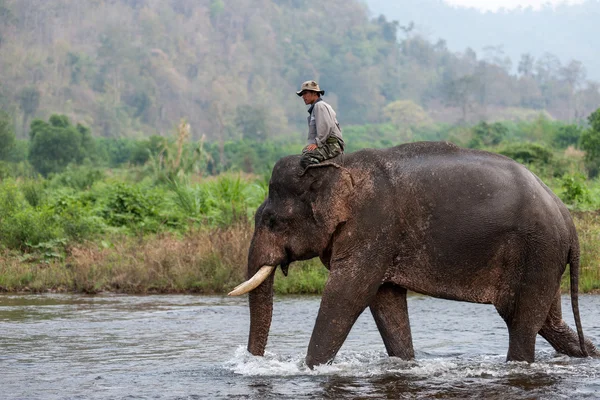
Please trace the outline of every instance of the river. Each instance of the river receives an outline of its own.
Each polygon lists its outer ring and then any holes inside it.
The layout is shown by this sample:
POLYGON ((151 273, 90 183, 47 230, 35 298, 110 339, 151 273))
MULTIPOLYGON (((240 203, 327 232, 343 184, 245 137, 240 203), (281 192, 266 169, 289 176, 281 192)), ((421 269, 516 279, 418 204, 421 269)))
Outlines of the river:
MULTIPOLYGON (((541 337, 536 344, 536 363, 505 363, 508 340, 506 327, 492 306, 455 302, 414 295, 408 298, 416 360, 408 362, 388 357, 369 311, 362 314, 332 365, 309 370, 303 362, 320 301, 319 297, 276 297, 273 324, 265 357, 253 357, 245 351, 249 321, 247 299, 215 296, 136 296, 114 295, 85 296, 48 294, 44 295, 0 295, 0 399, 360 399, 436 398, 441 399, 485 398, 490 399, 572 399, 600 397, 600 359, 573 359, 558 355, 541 337)), ((600 296, 580 296, 580 305, 585 335, 600 345, 600 296)), ((565 297, 562 305, 566 321, 574 327, 569 298, 565 297)))

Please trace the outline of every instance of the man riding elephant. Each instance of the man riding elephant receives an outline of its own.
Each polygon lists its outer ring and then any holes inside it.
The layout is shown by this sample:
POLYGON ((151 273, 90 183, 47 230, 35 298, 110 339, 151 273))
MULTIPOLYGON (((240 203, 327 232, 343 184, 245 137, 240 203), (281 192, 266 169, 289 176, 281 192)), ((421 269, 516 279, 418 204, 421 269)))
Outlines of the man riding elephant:
POLYGON ((306 81, 302 85, 300 90, 295 93, 299 96, 302 97, 306 105, 310 105, 309 111, 308 124, 309 129, 307 141, 308 143, 302 151, 302 155, 300 163, 304 171, 310 164, 317 164, 327 159, 333 158, 343 153, 344 149, 344 143, 340 126, 336 118, 336 114, 332 107, 321 98, 325 91, 321 90, 317 82, 313 81, 306 81))

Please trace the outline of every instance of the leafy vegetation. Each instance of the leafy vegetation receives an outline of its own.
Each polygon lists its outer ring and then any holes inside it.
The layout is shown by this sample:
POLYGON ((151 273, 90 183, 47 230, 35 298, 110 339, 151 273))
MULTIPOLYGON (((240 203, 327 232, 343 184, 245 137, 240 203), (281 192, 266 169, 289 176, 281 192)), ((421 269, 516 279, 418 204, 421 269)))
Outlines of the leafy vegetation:
MULTIPOLYGON (((188 123, 182 120, 171 136, 136 140, 85 137, 89 129, 80 124, 73 126, 66 116, 55 115, 47 122, 39 120, 32 122, 32 137, 49 133, 47 146, 54 148, 68 135, 75 141, 89 140, 87 145, 59 169, 37 171, 30 166, 27 159, 5 161, 6 175, 0 183, 0 290, 66 290, 93 293, 104 290, 128 292, 177 292, 222 293, 244 278, 247 252, 252 234, 253 213, 267 195, 269 171, 280 156, 298 153, 302 146, 301 135, 282 137, 266 141, 241 139, 223 144, 191 140, 188 123), (140 151, 149 155, 143 162, 140 151)), ((573 211, 582 234, 582 287, 586 290, 598 290, 598 257, 594 249, 599 225, 595 210, 600 209, 600 181, 587 169, 596 159, 591 147, 585 152, 574 147, 592 144, 596 129, 594 112, 586 129, 541 117, 529 122, 497 122, 472 125, 419 124, 409 125, 412 140, 450 139, 460 145, 486 149, 507 155, 525 164, 548 184, 573 211)), ((347 127, 343 132, 350 152, 365 147, 388 147, 405 141, 407 124, 390 121, 380 124, 347 127)), ((278 279, 275 287, 278 293, 320 293, 328 274, 317 260, 300 263, 286 279, 278 279)), ((56 155, 52 152, 39 152, 40 165, 47 165, 56 155)), ((389 108, 397 117, 408 103, 397 103, 400 107, 389 108)), ((30 156, 37 145, 33 140, 28 143, 30 156)))

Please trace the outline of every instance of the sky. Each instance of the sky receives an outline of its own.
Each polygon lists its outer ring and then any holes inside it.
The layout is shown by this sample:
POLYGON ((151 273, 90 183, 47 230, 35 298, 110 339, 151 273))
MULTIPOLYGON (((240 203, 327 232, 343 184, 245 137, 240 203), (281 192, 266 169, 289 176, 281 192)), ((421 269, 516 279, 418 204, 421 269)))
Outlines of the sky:
POLYGON ((584 2, 586 0, 445 0, 448 4, 460 6, 473 7, 485 11, 496 11, 501 8, 512 9, 521 6, 525 8, 530 6, 536 9, 538 9, 545 4, 549 3, 555 5, 562 3, 576 4, 584 2))

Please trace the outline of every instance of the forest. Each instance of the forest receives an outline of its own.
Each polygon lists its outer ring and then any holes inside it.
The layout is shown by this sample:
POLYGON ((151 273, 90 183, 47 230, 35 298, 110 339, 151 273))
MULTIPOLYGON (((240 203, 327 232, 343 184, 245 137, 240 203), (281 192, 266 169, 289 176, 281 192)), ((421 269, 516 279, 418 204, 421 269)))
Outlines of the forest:
POLYGON ((583 124, 600 102, 599 84, 586 80, 585 67, 579 59, 561 61, 551 54, 539 57, 524 53, 514 62, 518 72, 514 73, 501 49, 491 47, 483 56, 468 48, 459 53, 449 50, 444 39, 427 40, 409 21, 400 23, 382 16, 372 17, 363 2, 334 0, 318 6, 306 0, 166 0, 96 0, 83 2, 75 0, 0 0, 0 106, 11 114, 18 136, 26 139, 32 117, 48 118, 57 112, 90 127, 94 136, 139 138, 168 132, 183 118, 190 120, 192 137, 224 142, 241 138, 261 140, 293 132, 304 123, 303 107, 293 95, 302 81, 315 78, 327 92, 327 99, 338 111, 343 125, 384 123, 390 119, 384 108, 398 100, 414 102, 431 121, 449 123, 525 119, 542 112, 555 119, 583 124))
MULTIPOLYGON (((600 179, 600 94, 597 83, 585 79, 583 64, 575 59, 563 65, 550 58, 535 59, 525 53, 515 74, 501 56, 479 58, 474 51, 450 52, 442 39, 433 43, 415 32, 413 27, 380 16, 372 18, 363 2, 333 0, 317 6, 305 0, 169 0, 96 0, 85 2, 70 0, 0 0, 0 216, 0 291, 52 291, 148 293, 186 292, 224 293, 244 277, 247 252, 253 229, 253 213, 267 195, 270 170, 280 157, 301 152, 305 139, 306 109, 295 93, 303 80, 318 79, 338 114, 349 153, 366 147, 381 148, 418 140, 448 140, 461 146, 497 152, 521 162, 541 178, 571 209, 580 234, 582 257, 580 287, 587 292, 600 290, 600 179)), ((277 293, 319 293, 328 273, 316 259, 302 263, 288 279, 276 279, 277 293)))

